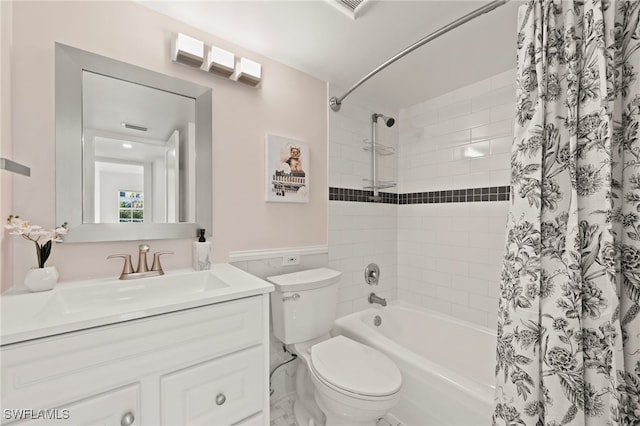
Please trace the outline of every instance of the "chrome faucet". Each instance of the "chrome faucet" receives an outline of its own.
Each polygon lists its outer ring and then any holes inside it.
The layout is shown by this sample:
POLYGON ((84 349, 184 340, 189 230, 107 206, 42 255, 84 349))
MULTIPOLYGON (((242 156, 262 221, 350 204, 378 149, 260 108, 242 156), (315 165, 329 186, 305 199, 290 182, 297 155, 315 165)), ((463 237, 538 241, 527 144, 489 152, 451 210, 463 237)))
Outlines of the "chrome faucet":
POLYGON ((149 270, 147 260, 147 254, 150 248, 148 244, 141 244, 139 247, 139 256, 137 268, 136 270, 133 269, 131 261, 131 255, 127 254, 116 254, 108 256, 107 259, 116 258, 120 257, 124 259, 123 269, 119 278, 120 280, 124 280, 147 277, 163 275, 164 272, 160 263, 160 256, 166 254, 172 254, 175 252, 169 251, 162 251, 154 253, 154 256, 151 270, 149 270))
POLYGON ((381 305, 382 306, 387 306, 387 302, 385 298, 382 298, 376 295, 376 294, 372 292, 369 296, 368 299, 369 303, 372 304, 376 303, 381 305))

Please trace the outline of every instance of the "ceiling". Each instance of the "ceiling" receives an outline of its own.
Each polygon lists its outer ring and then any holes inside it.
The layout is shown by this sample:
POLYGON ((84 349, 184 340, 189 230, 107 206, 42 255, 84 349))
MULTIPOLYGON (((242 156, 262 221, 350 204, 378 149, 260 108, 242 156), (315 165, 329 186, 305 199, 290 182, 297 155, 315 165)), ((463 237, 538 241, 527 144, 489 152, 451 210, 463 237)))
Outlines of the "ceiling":
MULTIPOLYGON (((383 62, 425 36, 489 2, 488 1, 424 0, 369 0, 361 14, 355 20, 347 16, 326 0, 277 1, 273 0, 245 1, 139 0, 141 4, 226 40, 293 67, 330 83, 342 93, 383 62)), ((516 23, 519 0, 513 1, 473 20, 434 40, 390 66, 365 83, 349 96, 398 110, 515 67, 516 23)))

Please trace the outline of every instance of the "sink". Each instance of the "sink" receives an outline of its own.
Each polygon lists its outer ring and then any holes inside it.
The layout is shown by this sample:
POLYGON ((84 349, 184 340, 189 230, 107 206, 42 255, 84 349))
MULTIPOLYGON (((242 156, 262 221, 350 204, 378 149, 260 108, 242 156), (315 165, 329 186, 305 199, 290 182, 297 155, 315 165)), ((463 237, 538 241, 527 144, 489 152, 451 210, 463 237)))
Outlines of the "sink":
POLYGON ((218 289, 226 288, 230 285, 219 278, 210 271, 187 271, 159 276, 128 280, 120 280, 116 279, 80 286, 61 286, 42 311, 42 315, 56 314, 58 312, 73 313, 99 309, 122 309, 126 306, 135 306, 152 305, 161 300, 183 300, 218 289))
POLYGON ((116 278, 94 279, 59 283, 53 290, 35 293, 17 290, 4 292, 0 298, 0 341, 1 345, 78 330, 213 304, 271 292, 274 287, 265 281, 229 264, 216 264, 208 271, 178 270, 166 271, 165 275, 128 280, 120 280, 116 278))

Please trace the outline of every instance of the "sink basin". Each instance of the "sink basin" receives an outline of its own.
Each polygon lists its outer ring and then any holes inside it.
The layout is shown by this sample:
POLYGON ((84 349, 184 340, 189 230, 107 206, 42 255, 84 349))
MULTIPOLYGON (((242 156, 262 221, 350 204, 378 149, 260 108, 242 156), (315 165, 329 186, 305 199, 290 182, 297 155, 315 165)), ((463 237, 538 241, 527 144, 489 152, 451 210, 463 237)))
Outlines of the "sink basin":
POLYGON ((138 306, 153 304, 160 300, 172 300, 187 299, 214 290, 229 287, 230 284, 226 283, 209 271, 186 272, 129 280, 120 280, 116 279, 80 286, 61 286, 42 311, 43 315, 54 314, 61 311, 65 313, 73 313, 99 309, 112 309, 114 306, 121 310, 125 305, 138 306))
POLYGON ((208 271, 181 270, 167 271, 166 275, 128 280, 119 280, 115 278, 85 280, 59 283, 53 290, 36 293, 30 293, 18 290, 4 292, 0 298, 0 341, 1 345, 83 329, 193 308, 271 292, 274 286, 259 278, 228 264, 216 264, 208 271))

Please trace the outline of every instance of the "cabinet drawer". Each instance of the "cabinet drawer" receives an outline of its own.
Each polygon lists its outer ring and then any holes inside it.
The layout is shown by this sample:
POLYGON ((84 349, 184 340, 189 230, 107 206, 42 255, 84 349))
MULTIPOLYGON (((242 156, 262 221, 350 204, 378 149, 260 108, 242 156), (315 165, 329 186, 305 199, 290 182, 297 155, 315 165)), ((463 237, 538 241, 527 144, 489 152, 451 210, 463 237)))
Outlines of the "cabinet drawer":
POLYGON ((265 387, 263 371, 263 348, 259 346, 210 361, 161 377, 162 425, 213 425, 220 426, 233 424, 261 411, 263 394, 265 387))
POLYGON ((101 426, 121 425, 125 414, 130 413, 133 419, 132 426, 142 424, 140 404, 140 387, 137 383, 128 386, 88 397, 88 398, 53 409, 46 407, 29 407, 29 411, 25 411, 23 406, 20 410, 11 409, 7 412, 8 407, 3 407, 3 422, 20 418, 25 420, 10 424, 25 426, 46 425, 101 426))
POLYGON ((262 343, 264 314, 262 299, 254 297, 247 299, 206 306, 58 336, 2 347, 2 406, 8 408, 57 407, 84 397, 128 384, 143 376, 174 371, 187 365, 192 365, 262 343))
POLYGON ((265 418, 265 414, 262 412, 250 417, 240 422, 235 424, 234 426, 264 426, 269 424, 269 421, 265 418))

